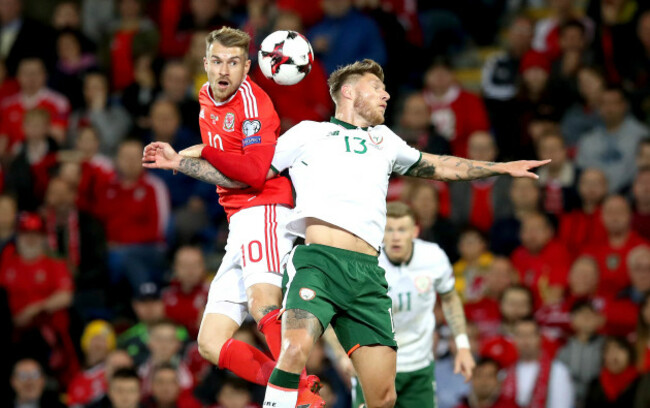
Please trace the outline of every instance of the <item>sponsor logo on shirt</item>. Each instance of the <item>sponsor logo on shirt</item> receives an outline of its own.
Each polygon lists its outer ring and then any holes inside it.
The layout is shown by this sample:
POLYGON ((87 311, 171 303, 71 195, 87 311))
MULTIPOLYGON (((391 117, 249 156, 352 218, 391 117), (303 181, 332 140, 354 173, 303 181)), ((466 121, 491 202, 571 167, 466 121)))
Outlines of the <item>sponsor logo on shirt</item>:
POLYGON ((234 131, 235 117, 234 113, 230 112, 228 112, 225 117, 224 119, 223 130, 230 132, 234 131))
POLYGON ((253 144, 257 144, 261 143, 261 137, 259 136, 251 136, 243 139, 242 142, 243 147, 245 147, 253 144))
POLYGON ((218 115, 212 114, 210 114, 210 116, 213 126, 217 122, 219 118, 218 115))
POLYGON ((309 301, 315 298, 316 294, 312 289, 306 288, 301 288, 299 292, 300 297, 304 300, 309 301))
POLYGON ((243 122, 242 127, 242 132, 243 132, 245 136, 251 136, 256 134, 260 131, 261 127, 261 124, 259 120, 247 120, 243 122))

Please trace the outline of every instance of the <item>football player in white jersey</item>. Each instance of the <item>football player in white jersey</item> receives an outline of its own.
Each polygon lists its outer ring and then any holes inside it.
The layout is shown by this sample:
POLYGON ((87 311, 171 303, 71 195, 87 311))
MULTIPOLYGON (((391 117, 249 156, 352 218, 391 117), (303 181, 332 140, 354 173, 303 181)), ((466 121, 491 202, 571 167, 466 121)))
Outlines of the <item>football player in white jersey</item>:
MULTIPOLYGON (((403 408, 432 408, 436 406, 434 370, 433 337, 435 326, 434 307, 436 300, 436 293, 440 295, 444 315, 456 339, 457 353, 455 359, 455 373, 461 373, 467 381, 471 378, 474 362, 466 332, 466 324, 462 302, 454 287, 455 281, 452 267, 446 254, 437 244, 417 239, 419 233, 414 214, 408 205, 400 202, 392 202, 387 205, 387 215, 383 246, 379 259, 379 264, 386 272, 386 277, 389 287, 388 293, 391 298, 396 340, 398 345, 396 385, 397 399, 394 407, 403 408)), ((353 408, 361 407, 363 403, 363 395, 357 381, 353 379, 355 386, 353 393, 353 408)), ((344 365, 343 369, 347 371, 348 358, 343 354, 338 361, 344 365)))
MULTIPOLYGON (((409 176, 450 181, 475 179, 505 174, 517 177, 538 178, 530 170, 548 161, 523 161, 495 163, 422 153, 410 147, 382 123, 389 96, 384 87, 382 67, 372 60, 364 60, 337 69, 328 80, 331 95, 336 105, 335 117, 329 122, 301 122, 278 139, 269 177, 288 169, 297 195, 296 206, 288 229, 304 237, 306 244, 294 248, 289 257, 285 276, 288 280, 283 305, 286 310, 282 318, 282 352, 268 383, 264 407, 295 408, 299 376, 316 341, 330 323, 341 344, 350 356, 363 390, 368 408, 392 407, 395 402, 396 344, 393 332, 391 300, 388 296, 384 270, 377 263, 386 220, 385 200, 389 178, 392 172, 409 176)), ((155 161, 159 167, 178 170, 178 155, 167 145, 158 142, 155 147, 155 161)))

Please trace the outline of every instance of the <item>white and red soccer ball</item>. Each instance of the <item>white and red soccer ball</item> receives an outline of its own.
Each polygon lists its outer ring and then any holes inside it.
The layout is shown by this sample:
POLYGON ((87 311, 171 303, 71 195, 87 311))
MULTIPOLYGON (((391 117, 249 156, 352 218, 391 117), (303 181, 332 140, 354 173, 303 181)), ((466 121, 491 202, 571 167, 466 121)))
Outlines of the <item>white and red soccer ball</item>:
POLYGON ((310 43, 303 35, 295 31, 281 30, 270 34, 262 42, 258 55, 258 64, 264 76, 281 85, 294 85, 301 81, 310 72, 314 59, 313 51, 310 43))

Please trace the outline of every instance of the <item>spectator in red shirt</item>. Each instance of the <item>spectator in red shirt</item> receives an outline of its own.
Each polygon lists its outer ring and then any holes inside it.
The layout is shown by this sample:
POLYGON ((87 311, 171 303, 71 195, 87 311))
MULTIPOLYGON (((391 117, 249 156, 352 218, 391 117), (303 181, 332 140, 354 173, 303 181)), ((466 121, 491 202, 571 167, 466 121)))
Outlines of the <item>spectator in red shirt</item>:
POLYGON ((603 224, 601 214, 601 205, 607 194, 608 188, 607 180, 605 174, 600 170, 593 168, 583 170, 580 175, 578 185, 578 192, 581 203, 580 207, 567 214, 561 215, 558 236, 559 241, 563 243, 573 258, 577 257, 586 246, 606 239, 607 233, 603 224))
POLYGON ((58 143, 62 143, 64 140, 68 117, 70 109, 68 100, 62 95, 46 87, 47 71, 42 61, 37 58, 28 58, 21 61, 18 67, 17 77, 20 87, 20 92, 4 100, 0 106, 0 155, 10 153, 14 146, 24 140, 23 117, 27 111, 38 108, 46 110, 50 115, 51 121, 48 132, 58 143))
POLYGON ((100 399, 105 394, 107 387, 105 368, 105 362, 109 354, 116 347, 116 338, 112 327, 108 322, 101 320, 94 320, 87 325, 81 337, 81 347, 85 359, 84 370, 78 373, 72 380, 68 386, 67 392, 68 398, 67 402, 68 406, 73 408, 82 407, 100 399))
POLYGON ((454 76, 453 69, 450 62, 443 58, 439 58, 430 65, 425 74, 425 88, 423 92, 426 101, 431 111, 431 120, 437 131, 450 141, 453 156, 468 157, 468 143, 470 135, 477 130, 487 131, 490 126, 486 109, 482 101, 478 96, 463 89, 457 82, 454 76))
POLYGON ((577 206, 578 197, 577 192, 575 187, 577 183, 577 172, 575 167, 572 162, 568 159, 568 153, 562 135, 558 132, 552 132, 542 136, 537 145, 537 155, 539 159, 551 159, 551 163, 538 170, 539 180, 543 193, 543 208, 545 212, 559 216, 564 213, 570 211, 577 206))
POLYGON ((547 217, 541 214, 530 214, 523 219, 520 233, 522 245, 513 252, 511 259, 520 276, 521 282, 533 291, 535 298, 535 305, 538 307, 544 304, 557 302, 561 297, 566 285, 570 262, 569 254, 563 246, 553 238, 553 229, 547 217))
POLYGON ((632 249, 647 242, 631 229, 631 211, 629 203, 621 196, 613 195, 605 199, 602 208, 602 220, 608 235, 605 240, 584 249, 585 253, 593 256, 598 262, 601 271, 599 293, 606 297, 614 297, 622 290, 630 285, 630 278, 627 272, 627 257, 632 249))
POLYGON ((198 247, 185 246, 178 249, 175 255, 173 264, 174 276, 169 286, 163 290, 162 297, 165 307, 165 316, 177 323, 185 327, 192 338, 197 336, 203 309, 207 299, 209 285, 206 282, 206 271, 205 262, 201 251, 198 247))
POLYGON ((0 195, 0 266, 5 259, 15 253, 15 232, 17 209, 17 204, 14 198, 8 195, 0 195))
POLYGON ((13 160, 9 169, 7 182, 7 190, 16 194, 19 209, 33 211, 37 209, 43 201, 46 189, 57 162, 56 152, 58 147, 48 134, 48 129, 50 121, 50 117, 47 111, 40 109, 36 109, 26 113, 23 118, 23 127, 25 131, 25 142, 21 147, 18 154, 13 160))
POLYGON ((643 167, 639 169, 632 185, 633 205, 634 210, 632 218, 632 225, 634 230, 646 240, 650 240, 650 167, 643 167))
POLYGON ((202 406, 200 402, 194 398, 190 390, 182 390, 179 381, 179 376, 178 369, 173 365, 169 363, 162 363, 154 368, 152 376, 151 395, 145 398, 142 404, 143 408, 201 408, 202 406))
POLYGON ((84 406, 87 408, 101 408, 112 407, 109 398, 107 394, 110 381, 113 376, 118 370, 125 369, 133 370, 134 366, 133 360, 127 352, 123 350, 117 349, 109 353, 106 357, 103 367, 103 376, 102 383, 96 386, 101 388, 101 397, 94 402, 84 406))
POLYGON ((159 282, 162 277, 164 258, 163 244, 170 213, 169 193, 163 182, 155 176, 147 174, 142 167, 141 162, 143 147, 139 141, 127 140, 120 144, 116 160, 117 175, 102 187, 102 195, 98 201, 100 218, 104 223, 109 249, 109 271, 112 283, 117 283, 122 277, 126 277, 133 288, 138 288, 143 284, 149 282, 159 282))
POLYGON ((640 307, 636 332, 636 339, 635 346, 637 361, 637 369, 642 373, 650 372, 650 294, 646 294, 640 307))
POLYGON ((229 377, 225 379, 217 395, 217 404, 210 408, 259 408, 258 404, 252 402, 252 397, 250 389, 246 382, 238 378, 229 377))
POLYGON ((500 367, 498 362, 489 358, 483 358, 478 361, 474 370, 471 382, 471 392, 463 403, 455 408, 518 408, 513 399, 509 399, 501 395, 501 381, 499 378, 500 367))

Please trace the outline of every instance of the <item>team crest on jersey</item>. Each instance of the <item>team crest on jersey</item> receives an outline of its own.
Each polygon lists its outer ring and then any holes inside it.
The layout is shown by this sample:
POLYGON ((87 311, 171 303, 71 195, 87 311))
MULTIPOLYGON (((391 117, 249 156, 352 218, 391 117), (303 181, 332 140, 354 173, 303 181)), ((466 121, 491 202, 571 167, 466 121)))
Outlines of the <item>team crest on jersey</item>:
POLYGON ((225 117, 224 119, 223 130, 230 132, 234 131, 235 119, 234 113, 230 112, 228 112, 225 117))
POLYGON ((210 116, 213 126, 217 122, 219 118, 218 115, 212 114, 210 114, 210 116))
POLYGON ((251 136, 252 136, 256 134, 260 131, 261 127, 261 124, 259 120, 245 120, 242 125, 242 131, 246 137, 251 136))
POLYGON ((378 145, 382 143, 383 141, 383 136, 381 133, 377 134, 374 134, 370 132, 368 132, 368 135, 370 140, 373 144, 378 145))
POLYGON ((306 288, 301 288, 299 292, 300 297, 304 300, 307 301, 312 300, 314 297, 315 299, 316 294, 312 289, 306 288))
POLYGON ((430 277, 426 276, 419 276, 414 279, 414 284, 418 292, 418 293, 422 294, 427 292, 430 291, 431 287, 431 281, 430 277))

